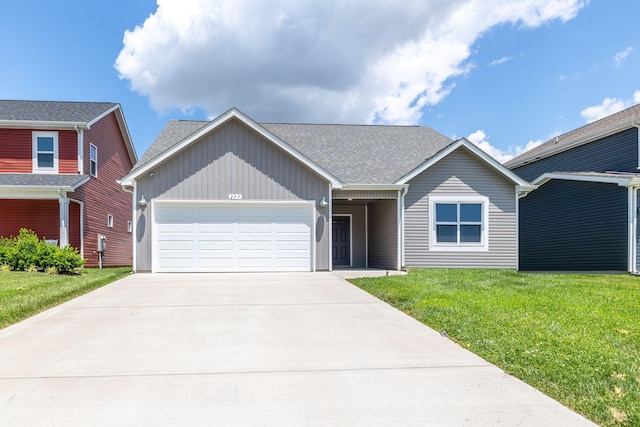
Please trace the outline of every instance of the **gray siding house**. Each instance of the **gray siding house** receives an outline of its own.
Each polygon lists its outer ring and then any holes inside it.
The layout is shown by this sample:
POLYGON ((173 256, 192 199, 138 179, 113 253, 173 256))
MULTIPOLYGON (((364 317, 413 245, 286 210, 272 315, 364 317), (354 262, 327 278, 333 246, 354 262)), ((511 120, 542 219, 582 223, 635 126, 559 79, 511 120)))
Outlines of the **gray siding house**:
POLYGON ((504 164, 518 175, 539 187, 520 202, 520 269, 525 270, 587 270, 636 272, 638 263, 638 190, 640 186, 639 134, 640 118, 640 104, 557 137, 504 164))
POLYGON ((454 141, 425 126, 379 126, 258 123, 235 108, 210 121, 170 121, 130 173, 121 179, 122 186, 134 193, 134 271, 160 272, 295 271, 331 270, 337 268, 469 267, 518 268, 518 200, 533 187, 465 139, 454 141))

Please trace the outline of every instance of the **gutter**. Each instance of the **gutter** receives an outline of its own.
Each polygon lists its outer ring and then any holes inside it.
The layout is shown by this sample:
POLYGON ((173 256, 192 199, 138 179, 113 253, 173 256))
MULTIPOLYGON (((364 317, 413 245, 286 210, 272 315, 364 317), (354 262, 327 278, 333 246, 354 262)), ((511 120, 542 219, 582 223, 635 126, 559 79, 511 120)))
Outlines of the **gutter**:
POLYGON ((88 130, 90 125, 85 122, 77 122, 55 121, 41 121, 19 120, 0 120, 0 127, 5 128, 40 129, 53 129, 55 130, 60 129, 71 130, 84 129, 88 130))

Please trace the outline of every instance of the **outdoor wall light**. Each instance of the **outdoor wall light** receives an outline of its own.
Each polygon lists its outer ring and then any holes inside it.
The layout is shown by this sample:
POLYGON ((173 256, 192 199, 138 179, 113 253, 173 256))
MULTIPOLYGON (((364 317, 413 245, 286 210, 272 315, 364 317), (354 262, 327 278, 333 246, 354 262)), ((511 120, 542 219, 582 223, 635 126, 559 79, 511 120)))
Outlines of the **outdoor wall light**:
POLYGON ((143 194, 138 203, 141 208, 145 208, 148 204, 147 200, 145 198, 143 194))
POLYGON ((328 206, 328 202, 326 200, 324 196, 323 196, 321 200, 319 202, 319 206, 322 208, 326 208, 328 206))

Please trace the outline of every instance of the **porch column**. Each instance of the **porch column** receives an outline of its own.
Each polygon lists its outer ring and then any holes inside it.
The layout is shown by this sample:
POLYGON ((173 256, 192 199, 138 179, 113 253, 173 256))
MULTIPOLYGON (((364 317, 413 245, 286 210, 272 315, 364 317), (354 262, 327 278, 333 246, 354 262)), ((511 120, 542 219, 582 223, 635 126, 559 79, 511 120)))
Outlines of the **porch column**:
POLYGON ((59 205, 60 207, 59 212, 60 223, 59 242, 59 246, 64 247, 68 245, 69 239, 69 230, 68 226, 69 220, 69 199, 67 198, 66 193, 59 193, 59 205))

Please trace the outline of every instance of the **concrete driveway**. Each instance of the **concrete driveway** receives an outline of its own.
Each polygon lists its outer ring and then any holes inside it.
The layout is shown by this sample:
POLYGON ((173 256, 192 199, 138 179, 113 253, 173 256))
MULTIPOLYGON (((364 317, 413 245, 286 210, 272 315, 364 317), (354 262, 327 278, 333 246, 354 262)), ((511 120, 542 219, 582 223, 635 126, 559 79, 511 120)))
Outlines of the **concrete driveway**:
POLYGON ((286 274, 248 274, 134 275, 0 331, 0 425, 23 426, 219 425, 300 426, 305 425, 432 426, 570 426, 593 425, 587 420, 400 312, 360 290, 333 273, 294 273, 286 274))

